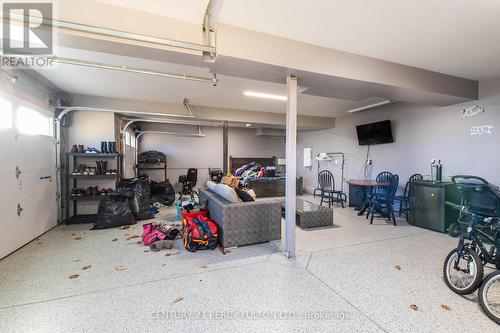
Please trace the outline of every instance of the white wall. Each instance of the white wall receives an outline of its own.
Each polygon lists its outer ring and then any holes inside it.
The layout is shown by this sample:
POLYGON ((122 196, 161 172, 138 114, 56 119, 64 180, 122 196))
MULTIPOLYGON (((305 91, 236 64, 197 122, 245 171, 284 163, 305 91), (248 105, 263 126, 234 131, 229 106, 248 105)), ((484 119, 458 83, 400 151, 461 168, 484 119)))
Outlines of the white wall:
MULTIPOLYGON (((493 183, 500 184, 500 174, 497 169, 500 164, 499 144, 500 116, 500 94, 495 94, 476 102, 445 107, 430 107, 405 104, 397 104, 374 110, 357 113, 336 119, 336 127, 329 130, 299 133, 298 142, 298 175, 303 176, 306 188, 309 192, 317 184, 317 164, 311 170, 303 167, 303 147, 313 147, 313 153, 341 151, 346 154, 345 179, 363 178, 362 172, 368 147, 358 145, 355 126, 366 123, 390 119, 392 124, 395 143, 371 146, 370 157, 373 161, 372 179, 378 172, 386 170, 399 174, 401 178, 400 187, 404 185, 409 176, 414 173, 430 174, 430 159, 442 159, 444 176, 448 177, 457 174, 469 174, 481 176, 493 183), (485 113, 466 119, 461 119, 460 112, 466 107, 478 103, 486 107, 485 113), (492 135, 470 136, 470 127, 490 124, 494 127, 492 135)), ((322 162, 321 167, 333 170, 338 181, 340 168, 331 162, 322 162)))
MULTIPOLYGON (((168 169, 168 177, 175 187, 180 175, 186 174, 188 168, 197 168, 199 184, 204 184, 208 178, 208 168, 218 168, 222 169, 223 159, 222 144, 223 146, 222 127, 202 127, 202 133, 207 135, 203 138, 167 135, 146 134, 140 138, 139 152, 154 150, 163 152, 167 155, 168 169)), ((284 157, 285 153, 284 137, 256 136, 256 129, 236 128, 229 128, 228 145, 229 156, 238 157, 284 157)), ((196 128, 192 126, 172 125, 149 125, 146 129, 192 133, 196 132, 196 128)), ((162 180, 162 170, 150 174, 152 179, 162 180)))

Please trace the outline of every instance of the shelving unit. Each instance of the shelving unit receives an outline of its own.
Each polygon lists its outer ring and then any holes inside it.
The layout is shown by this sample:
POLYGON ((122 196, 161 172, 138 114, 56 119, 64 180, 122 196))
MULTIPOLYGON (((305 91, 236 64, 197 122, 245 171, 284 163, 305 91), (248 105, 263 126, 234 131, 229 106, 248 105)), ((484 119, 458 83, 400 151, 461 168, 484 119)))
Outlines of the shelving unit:
POLYGON ((66 224, 71 224, 90 223, 95 221, 96 214, 78 214, 78 202, 84 201, 88 202, 99 201, 105 196, 101 195, 93 196, 74 196, 70 195, 72 189, 77 189, 78 181, 83 179, 92 180, 115 180, 115 190, 121 177, 120 162, 120 154, 100 153, 96 154, 76 153, 66 153, 66 195, 65 199, 66 217, 66 224), (118 173, 109 175, 72 175, 73 171, 79 159, 95 160, 114 159, 118 173), (70 203, 73 202, 73 213, 70 218, 70 203))
POLYGON ((167 162, 161 162, 157 163, 140 163, 136 165, 137 171, 137 175, 139 176, 140 175, 140 171, 144 171, 163 170, 164 172, 164 180, 167 180, 167 162))

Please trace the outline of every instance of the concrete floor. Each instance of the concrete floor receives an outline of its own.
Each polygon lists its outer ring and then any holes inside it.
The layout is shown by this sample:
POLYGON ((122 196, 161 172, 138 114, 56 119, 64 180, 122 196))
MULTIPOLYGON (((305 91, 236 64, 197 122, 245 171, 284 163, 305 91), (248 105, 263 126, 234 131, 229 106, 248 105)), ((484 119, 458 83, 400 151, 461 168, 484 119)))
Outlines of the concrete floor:
POLYGON ((193 254, 184 250, 179 241, 175 250, 164 250, 158 253, 144 252, 146 248, 128 237, 141 234, 141 223, 126 230, 114 229, 89 231, 89 225, 59 226, 6 258, 0 261, 0 332, 156 332, 160 331, 255 332, 446 332, 454 331, 498 332, 498 327, 482 313, 477 303, 477 295, 461 297, 448 290, 442 279, 442 263, 446 255, 456 244, 455 238, 411 226, 399 219, 397 228, 381 219, 373 225, 350 209, 335 208, 334 222, 337 227, 310 231, 297 230, 298 257, 294 260, 287 260, 281 251, 282 244, 278 242, 238 248, 223 256, 219 251, 201 251, 193 254), (125 265, 127 270, 117 271, 116 265, 125 265), (77 279, 68 279, 70 274, 80 274, 77 279), (410 304, 418 305, 418 311, 411 309, 410 304), (84 265, 93 265, 88 270, 81 270, 84 265), (442 309, 441 304, 449 305, 450 310, 442 309))

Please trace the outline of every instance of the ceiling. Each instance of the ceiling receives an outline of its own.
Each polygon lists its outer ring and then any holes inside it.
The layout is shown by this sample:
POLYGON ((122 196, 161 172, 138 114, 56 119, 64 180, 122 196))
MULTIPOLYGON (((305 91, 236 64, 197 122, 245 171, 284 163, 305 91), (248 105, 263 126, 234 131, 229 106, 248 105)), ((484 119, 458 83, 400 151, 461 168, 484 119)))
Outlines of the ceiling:
MULTIPOLYGON (((447 74, 475 80, 480 80, 500 77, 500 16, 500 1, 496 0, 357 0, 317 0, 313 2, 301 0, 227 0, 223 2, 219 22, 226 24, 266 33, 321 46, 447 74)), ((208 0, 141 0, 97 0, 102 2, 194 22, 201 24, 208 0)))
MULTIPOLYGON (((281 95, 285 95, 285 85, 276 83, 252 80, 222 75, 218 75, 219 83, 216 88, 208 83, 189 81, 139 74, 64 64, 58 64, 53 68, 40 68, 36 70, 61 90, 71 94, 85 95, 168 103, 181 104, 184 98, 188 98, 193 105, 199 105, 209 107, 280 113, 286 113, 286 103, 282 101, 243 96, 245 90, 281 95)), ((209 69, 108 54, 67 48, 59 48, 55 51, 59 57, 82 59, 102 63, 144 68, 166 72, 206 77, 211 77, 209 69)), ((298 105, 299 114, 314 116, 334 117, 346 113, 349 109, 379 101, 374 99, 355 101, 299 94, 298 105)))

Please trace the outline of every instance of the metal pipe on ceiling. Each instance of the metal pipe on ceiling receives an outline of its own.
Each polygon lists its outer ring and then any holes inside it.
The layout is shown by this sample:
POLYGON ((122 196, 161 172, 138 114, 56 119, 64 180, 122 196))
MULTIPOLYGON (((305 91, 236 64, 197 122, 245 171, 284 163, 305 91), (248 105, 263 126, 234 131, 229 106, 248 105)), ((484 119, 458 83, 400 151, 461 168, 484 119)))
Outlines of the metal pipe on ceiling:
MULTIPOLYGON (((133 33, 117 30, 70 22, 58 20, 50 20, 43 17, 42 25, 61 29, 65 29, 73 31, 93 34, 110 37, 135 41, 157 45, 185 49, 216 54, 217 52, 215 46, 207 45, 203 45, 195 43, 174 40, 156 37, 133 33)), ((42 18, 28 15, 23 15, 11 13, 10 16, 11 20, 16 20, 22 22, 33 22, 37 19, 39 20, 42 18)))
POLYGON ((136 139, 138 139, 145 134, 149 134, 166 135, 171 135, 189 137, 206 137, 206 134, 200 133, 201 132, 195 133, 184 133, 180 132, 162 131, 141 131, 136 135, 136 139))
POLYGON ((183 104, 187 110, 189 114, 193 117, 194 117, 190 107, 189 101, 186 97, 185 99, 184 97, 183 104))
MULTIPOLYGON (((193 120, 193 118, 187 119, 170 119, 164 118, 166 119, 148 118, 126 118, 125 121, 127 121, 127 125, 124 126, 124 129, 128 128, 132 124, 138 122, 154 123, 171 124, 190 125, 195 126, 218 127, 224 126, 222 121, 219 121, 193 120)), ((122 132, 123 134, 123 129, 122 132)))
POLYGON ((79 66, 96 68, 117 71, 126 72, 149 75, 161 77, 171 78, 178 79, 201 82, 209 83, 213 85, 213 86, 217 86, 218 80, 215 74, 211 77, 204 77, 196 76, 185 74, 171 73, 148 69, 139 68, 127 66, 107 64, 105 63, 95 62, 77 59, 58 57, 54 57, 53 60, 56 63, 75 65, 79 66))
MULTIPOLYGON (((216 28, 223 0, 209 0, 205 12, 202 26, 203 40, 204 45, 208 45, 216 49, 216 45, 217 33, 216 28)), ((203 51, 202 58, 204 62, 215 62, 217 57, 217 53, 203 51)))

